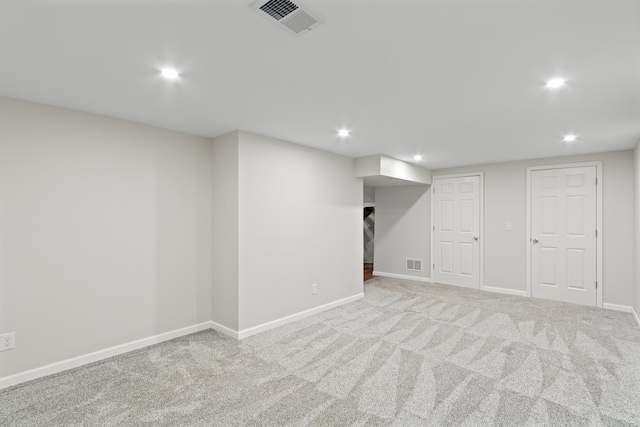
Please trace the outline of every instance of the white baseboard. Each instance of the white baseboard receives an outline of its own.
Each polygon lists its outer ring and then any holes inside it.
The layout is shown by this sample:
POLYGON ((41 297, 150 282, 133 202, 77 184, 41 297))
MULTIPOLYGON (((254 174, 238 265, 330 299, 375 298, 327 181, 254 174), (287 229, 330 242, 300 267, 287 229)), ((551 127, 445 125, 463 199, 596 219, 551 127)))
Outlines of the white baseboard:
POLYGON ((239 339, 239 334, 237 330, 232 329, 211 320, 210 324, 210 328, 237 340, 239 339))
POLYGON ((0 390, 9 387, 19 384, 99 361, 115 356, 190 334, 208 329, 212 329, 236 339, 242 339, 258 333, 284 325, 338 306, 364 298, 364 293, 356 295, 326 304, 250 328, 241 331, 237 331, 212 321, 208 321, 203 323, 179 329, 112 347, 62 361, 9 376, 0 378, 0 390))
POLYGON ((633 307, 629 306, 620 305, 607 303, 603 303, 602 308, 610 310, 632 313, 633 311, 633 307))
POLYGON ((91 353, 58 362, 2 378, 0 378, 0 389, 6 388, 15 385, 40 378, 74 368, 109 358, 118 355, 143 348, 152 345, 204 330, 210 329, 210 321, 199 324, 179 329, 134 341, 91 353))
POLYGON ((296 321, 321 312, 364 298, 364 294, 362 293, 339 300, 317 307, 310 309, 269 322, 249 328, 237 332, 238 339, 243 339, 256 334, 296 321))
POLYGON ((504 288, 495 287, 489 286, 484 286, 480 289, 482 290, 492 292, 505 294, 512 295, 527 297, 528 296, 527 291, 523 290, 515 290, 504 288))
POLYGON ((640 328, 640 318, 634 308, 632 306, 632 313, 639 328, 640 328))
POLYGON ((373 271, 372 274, 375 276, 394 278, 406 280, 410 280, 430 283, 432 282, 430 278, 418 277, 414 276, 397 274, 393 273, 389 273, 377 271, 373 271))

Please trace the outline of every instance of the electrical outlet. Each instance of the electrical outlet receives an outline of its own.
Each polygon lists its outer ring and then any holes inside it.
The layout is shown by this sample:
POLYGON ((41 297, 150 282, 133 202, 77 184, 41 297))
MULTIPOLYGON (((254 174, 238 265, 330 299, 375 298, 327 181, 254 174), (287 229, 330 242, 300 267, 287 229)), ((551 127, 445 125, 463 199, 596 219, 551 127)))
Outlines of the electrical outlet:
POLYGON ((14 349, 15 347, 15 332, 10 332, 12 333, 8 333, 0 335, 0 351, 4 351, 14 349))
POLYGON ((317 294, 317 284, 313 284, 312 287, 312 294, 317 294))

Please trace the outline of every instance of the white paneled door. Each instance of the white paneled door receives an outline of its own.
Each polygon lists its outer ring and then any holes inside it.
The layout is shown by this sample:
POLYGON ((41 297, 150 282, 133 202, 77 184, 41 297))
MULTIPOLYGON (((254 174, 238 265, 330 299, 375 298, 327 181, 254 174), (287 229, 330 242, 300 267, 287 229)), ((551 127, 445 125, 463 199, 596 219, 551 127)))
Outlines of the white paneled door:
POLYGON ((468 177, 440 178, 434 180, 433 189, 433 216, 434 220, 433 231, 434 235, 433 239, 434 261, 432 267, 432 277, 434 282, 461 286, 470 288, 479 289, 480 281, 480 176, 469 176, 468 177))
POLYGON ((558 169, 536 170, 531 171, 531 270, 532 296, 586 305, 595 306, 597 301, 596 274, 597 263, 596 180, 596 166, 591 166, 558 169))

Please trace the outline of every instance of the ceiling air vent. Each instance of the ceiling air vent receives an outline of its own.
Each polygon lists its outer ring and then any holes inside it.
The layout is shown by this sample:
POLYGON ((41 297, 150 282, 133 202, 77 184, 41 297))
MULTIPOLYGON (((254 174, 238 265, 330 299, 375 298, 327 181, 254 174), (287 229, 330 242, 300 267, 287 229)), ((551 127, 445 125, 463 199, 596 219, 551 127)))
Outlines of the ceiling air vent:
POLYGON ((289 0, 259 0, 250 6, 254 10, 259 14, 273 23, 288 33, 296 37, 314 29, 326 21, 316 13, 311 10, 297 1, 295 3, 289 0))

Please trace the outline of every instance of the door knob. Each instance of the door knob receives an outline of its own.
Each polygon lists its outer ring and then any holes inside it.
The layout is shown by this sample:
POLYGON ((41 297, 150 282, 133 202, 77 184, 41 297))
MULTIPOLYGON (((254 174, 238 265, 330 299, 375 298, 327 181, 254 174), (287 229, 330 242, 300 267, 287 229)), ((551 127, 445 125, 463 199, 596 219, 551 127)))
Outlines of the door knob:
POLYGON ((479 239, 477 236, 473 238, 475 240, 473 241, 478 241, 479 239))
POLYGON ((535 238, 531 241, 535 244, 539 242, 540 241, 536 238, 535 238))

